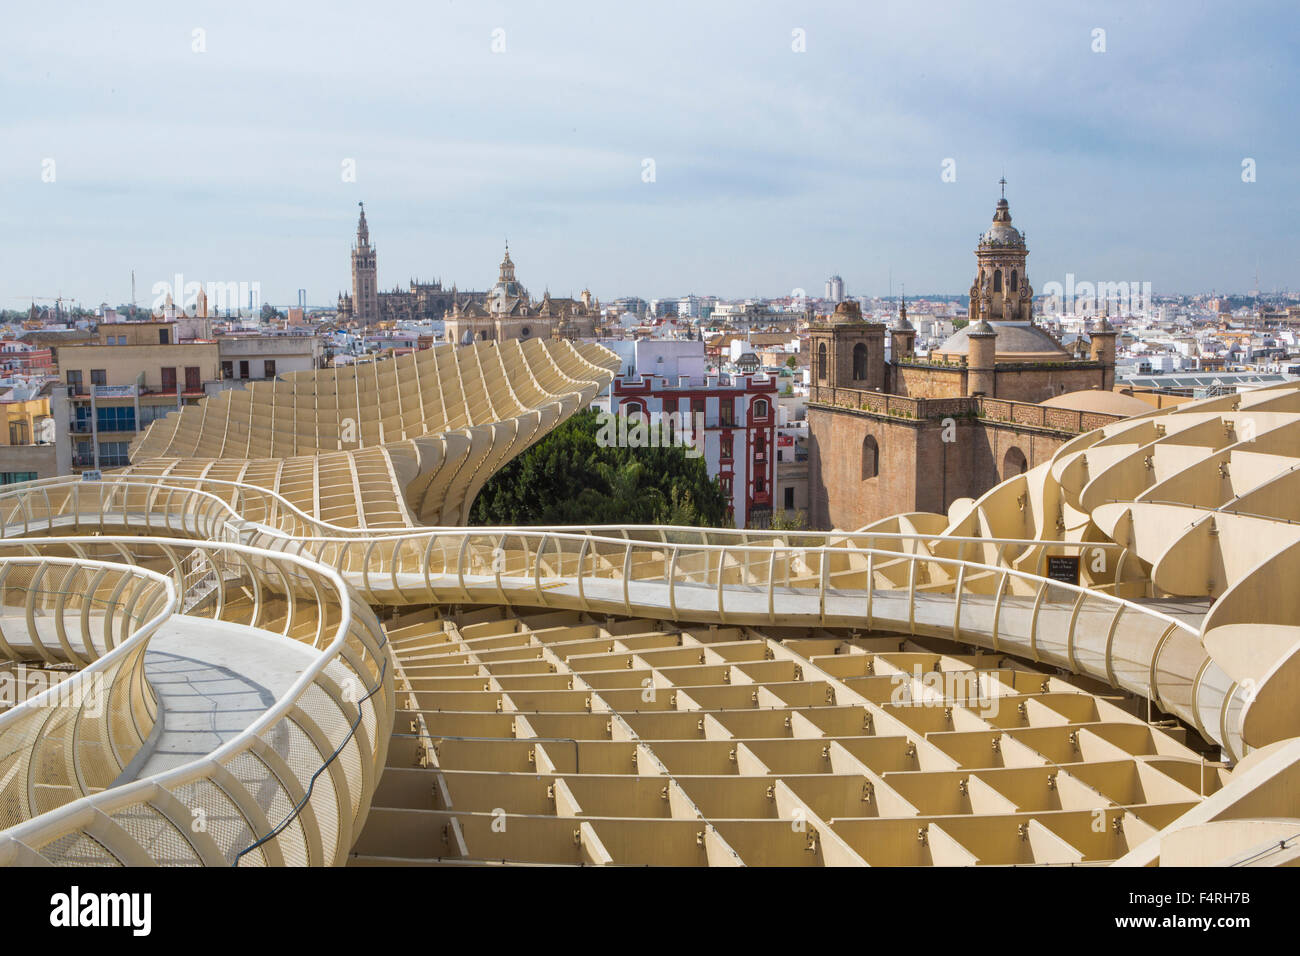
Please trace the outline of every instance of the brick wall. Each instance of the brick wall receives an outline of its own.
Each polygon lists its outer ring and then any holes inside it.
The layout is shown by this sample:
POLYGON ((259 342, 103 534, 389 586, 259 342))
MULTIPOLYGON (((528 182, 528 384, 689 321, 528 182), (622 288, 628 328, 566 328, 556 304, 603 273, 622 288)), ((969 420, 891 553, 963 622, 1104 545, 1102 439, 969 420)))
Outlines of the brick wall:
POLYGON ((1098 363, 1085 362, 1066 365, 1030 364, 1023 366, 1000 364, 995 369, 994 395, 998 398, 1021 402, 1036 403, 1059 394, 1103 386, 1104 367, 1098 363))
POLYGON ((977 498, 1010 475, 1008 456, 1015 462, 1022 455, 1028 469, 1041 464, 1074 435, 1119 420, 1111 416, 991 399, 920 399, 841 389, 817 389, 808 408, 810 436, 809 485, 809 525, 816 529, 854 529, 895 514, 919 511, 942 513, 959 497, 977 498), (862 479, 862 448, 868 435, 876 441, 880 468, 876 477, 862 479), (979 418, 966 413, 979 409, 979 418))
POLYGON ((903 364, 892 365, 893 391, 898 394, 923 398, 948 398, 965 396, 967 392, 966 371, 964 366, 943 367, 903 364))

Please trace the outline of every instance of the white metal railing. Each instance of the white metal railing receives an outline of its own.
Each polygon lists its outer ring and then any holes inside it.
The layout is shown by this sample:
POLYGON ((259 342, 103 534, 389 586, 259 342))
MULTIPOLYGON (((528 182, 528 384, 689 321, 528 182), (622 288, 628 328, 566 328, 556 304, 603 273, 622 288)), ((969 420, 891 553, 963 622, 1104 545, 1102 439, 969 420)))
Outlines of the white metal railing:
POLYGON ((156 727, 157 698, 145 675, 145 655, 151 638, 177 608, 177 589, 171 578, 148 569, 73 557, 0 557, 0 620, 5 634, 0 653, 18 666, 5 677, 24 676, 15 686, 16 705, 0 715, 0 751, 6 771, 0 779, 0 827, 10 826, 111 786, 142 749, 156 727), (38 674, 37 685, 52 685, 30 697, 24 696, 38 674), (73 674, 56 670, 65 663, 81 667, 73 674), (40 661, 32 673, 30 661, 40 661))
POLYGON ((200 613, 248 627, 270 628, 322 651, 291 687, 244 730, 208 755, 175 769, 81 798, 0 832, 0 863, 142 863, 154 861, 218 864, 340 864, 365 818, 385 758, 394 707, 391 666, 385 635, 372 611, 362 604, 337 572, 303 557, 235 544, 123 536, 5 541, 5 547, 117 551, 127 559, 172 562, 174 580, 184 579, 185 548, 202 550, 209 565, 239 567, 252 592, 236 606, 222 596, 201 606, 200 613))
MULTIPOLYGON (((486 602, 584 610, 738 624, 808 623, 937 635, 1069 668, 1148 697, 1239 756, 1243 694, 1200 647, 1198 625, 1128 598, 1146 593, 1145 567, 1125 547, 1107 542, 951 537, 937 534, 721 531, 656 526, 590 529, 490 528, 348 529, 317 521, 271 491, 214 480, 128 477, 96 483, 53 479, 0 495, 0 522, 6 535, 94 529, 95 537, 7 539, 0 546, 38 553, 56 540, 63 548, 115 549, 128 558, 147 546, 171 561, 182 586, 206 590, 185 608, 227 620, 225 572, 249 583, 259 604, 263 591, 308 600, 325 620, 322 587, 350 612, 363 609, 374 671, 357 685, 380 698, 375 716, 393 712, 382 630, 359 598, 371 604, 486 602), (1049 556, 1076 554, 1089 587, 1043 577, 1049 556), (112 530, 137 526, 193 540, 116 538, 112 530)), ((358 782, 340 778, 332 750, 316 747, 316 767, 284 772, 264 734, 251 730, 201 762, 94 797, 94 807, 109 813, 158 815, 174 824, 197 806, 239 821, 246 843, 184 838, 198 862, 232 861, 256 844, 239 862, 337 862, 347 850, 355 817, 319 831, 312 823, 320 786, 350 793, 358 782), (236 798, 233 766, 259 760, 258 780, 275 780, 276 808, 259 804, 247 788, 236 798), (200 780, 227 795, 202 805, 200 780)), ((0 836, 0 860, 41 852, 74 831, 90 839, 97 819, 77 803, 0 836)), ((280 726, 318 742, 333 741, 285 696, 256 726, 280 726)), ((360 727, 362 707, 332 711, 340 727, 360 727)), ((371 755, 387 745, 383 730, 365 744, 371 755)), ((125 861, 133 851, 118 838, 112 854, 125 861)), ((343 654, 342 621, 329 647, 343 654)), ((296 690, 317 685, 305 674, 296 690)))

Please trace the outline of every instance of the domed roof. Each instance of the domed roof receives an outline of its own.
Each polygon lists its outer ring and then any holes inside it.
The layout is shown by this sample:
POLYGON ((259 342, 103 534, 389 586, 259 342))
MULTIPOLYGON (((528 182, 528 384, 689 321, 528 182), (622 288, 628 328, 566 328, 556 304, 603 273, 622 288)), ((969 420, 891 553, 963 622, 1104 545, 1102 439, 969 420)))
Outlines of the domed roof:
POLYGON ((1022 234, 1011 223, 1008 201, 1003 197, 998 203, 994 215, 991 227, 984 233, 980 240, 980 247, 1023 247, 1025 243, 1022 234))
POLYGON ((1075 391, 1054 396, 1039 403, 1041 406, 1130 417, 1152 411, 1154 406, 1131 395, 1120 392, 1103 390, 1094 388, 1075 391))
POLYGON ((986 334, 990 331, 997 332, 995 351, 997 360, 1014 361, 1066 360, 1070 356, 1051 335, 1031 322, 981 322, 974 326, 969 325, 957 331, 934 351, 939 354, 954 355, 968 354, 971 334, 986 334))
POLYGON ((503 259, 500 265, 498 281, 489 291, 486 298, 489 304, 489 311, 495 314, 510 312, 519 301, 527 295, 526 290, 516 278, 514 264, 510 256, 507 242, 503 259))
POLYGON ((841 324, 863 321, 860 306, 857 301, 846 299, 837 304, 831 320, 832 324, 841 324))

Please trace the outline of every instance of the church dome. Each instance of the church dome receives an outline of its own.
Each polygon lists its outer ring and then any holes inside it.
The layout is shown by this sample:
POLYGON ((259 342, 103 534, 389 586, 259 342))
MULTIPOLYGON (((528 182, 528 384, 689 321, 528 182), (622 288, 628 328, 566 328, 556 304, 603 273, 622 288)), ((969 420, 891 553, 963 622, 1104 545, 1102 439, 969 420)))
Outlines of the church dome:
POLYGON ((842 324, 863 321, 860 306, 857 301, 846 299, 837 304, 831 320, 832 324, 842 324))
POLYGON ((982 321, 973 326, 969 325, 957 331, 935 350, 936 355, 954 357, 969 354, 971 336, 996 332, 996 361, 1016 362, 1061 361, 1071 357, 1049 333, 1030 322, 1007 322, 997 321, 990 323, 982 321))
POLYGON ((991 227, 981 236, 980 247, 1023 247, 1025 243, 1022 234, 1011 223, 1008 201, 1003 197, 997 204, 991 227))
POLYGON ((497 314, 511 312, 527 295, 527 291, 516 278, 515 265, 511 259, 507 242, 503 259, 500 265, 498 281, 489 291, 487 297, 490 312, 497 314))

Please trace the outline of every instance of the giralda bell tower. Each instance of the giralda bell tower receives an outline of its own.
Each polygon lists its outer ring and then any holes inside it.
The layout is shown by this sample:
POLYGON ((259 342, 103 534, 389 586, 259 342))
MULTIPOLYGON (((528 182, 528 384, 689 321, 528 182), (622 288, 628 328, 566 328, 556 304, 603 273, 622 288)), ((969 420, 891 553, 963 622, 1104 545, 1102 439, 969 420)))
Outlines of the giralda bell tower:
POLYGON ((356 321, 363 325, 371 325, 379 321, 376 251, 370 244, 369 233, 363 203, 358 203, 361 208, 356 238, 351 254, 353 302, 353 315, 356 321))

